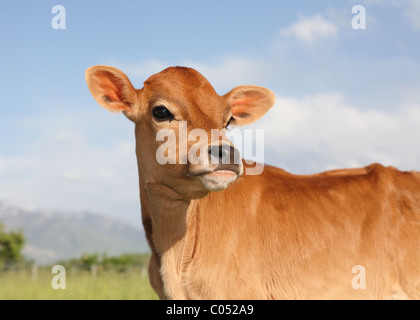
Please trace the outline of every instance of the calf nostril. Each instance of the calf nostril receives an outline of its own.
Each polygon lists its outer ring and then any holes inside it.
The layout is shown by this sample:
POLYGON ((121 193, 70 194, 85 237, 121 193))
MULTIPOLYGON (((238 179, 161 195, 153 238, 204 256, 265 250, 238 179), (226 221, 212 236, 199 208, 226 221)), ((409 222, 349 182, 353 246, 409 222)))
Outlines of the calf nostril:
POLYGON ((227 149, 222 146, 220 146, 219 149, 219 157, 220 159, 224 159, 229 153, 227 149))
POLYGON ((241 164, 242 161, 240 155, 239 151, 234 147, 230 145, 220 145, 215 146, 209 146, 208 148, 209 160, 210 160, 212 164, 227 164, 236 165, 241 164))
POLYGON ((230 146, 226 146, 222 145, 220 146, 209 146, 208 151, 209 155, 218 163, 222 160, 229 156, 230 146))

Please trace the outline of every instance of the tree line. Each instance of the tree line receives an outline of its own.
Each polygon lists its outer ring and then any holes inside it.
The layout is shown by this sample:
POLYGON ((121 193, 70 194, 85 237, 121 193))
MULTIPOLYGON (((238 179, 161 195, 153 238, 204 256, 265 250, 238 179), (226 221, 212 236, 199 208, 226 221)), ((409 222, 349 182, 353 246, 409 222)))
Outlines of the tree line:
POLYGON ((78 258, 60 261, 57 262, 57 264, 62 265, 67 268, 90 271, 96 270, 124 272, 127 272, 135 270, 138 271, 143 271, 147 268, 150 258, 150 254, 124 254, 117 256, 108 256, 106 253, 102 254, 85 254, 78 258))
MULTIPOLYGON (((59 261, 55 263, 70 269, 87 270, 87 271, 98 270, 124 272, 135 270, 139 270, 144 271, 147 267, 150 258, 150 254, 124 254, 117 256, 109 256, 105 253, 102 254, 96 253, 94 254, 84 254, 78 258, 59 261)), ((4 271, 28 268, 34 265, 34 261, 25 259, 22 253, 26 241, 22 229, 7 231, 4 225, 0 221, 0 271, 4 271)))
POLYGON ((19 263, 24 261, 22 253, 23 248, 25 243, 25 239, 22 230, 16 231, 11 231, 7 232, 5 226, 0 221, 0 270, 6 269, 10 265, 19 263))

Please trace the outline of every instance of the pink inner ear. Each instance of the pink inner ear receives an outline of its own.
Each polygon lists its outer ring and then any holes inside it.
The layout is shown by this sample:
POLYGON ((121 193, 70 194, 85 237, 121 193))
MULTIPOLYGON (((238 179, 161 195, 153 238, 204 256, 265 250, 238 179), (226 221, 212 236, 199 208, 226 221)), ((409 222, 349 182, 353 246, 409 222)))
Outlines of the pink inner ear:
POLYGON ((247 96, 239 98, 235 98, 232 102, 231 104, 232 108, 233 108, 239 105, 250 106, 254 106, 259 99, 260 101, 261 97, 259 96, 255 96, 247 96))
POLYGON ((248 96, 246 97, 240 98, 236 98, 232 101, 231 106, 231 108, 233 116, 244 118, 250 116, 250 109, 256 106, 257 101, 260 100, 260 97, 252 96, 248 96))
POLYGON ((97 75, 99 86, 102 92, 100 93, 105 101, 109 103, 109 106, 112 111, 117 111, 128 110, 131 108, 124 103, 121 98, 121 88, 114 82, 109 79, 106 75, 99 74, 97 75))
POLYGON ((120 100, 118 94, 119 89, 108 77, 100 75, 97 76, 99 86, 101 89, 105 94, 107 96, 113 101, 118 100, 120 100))

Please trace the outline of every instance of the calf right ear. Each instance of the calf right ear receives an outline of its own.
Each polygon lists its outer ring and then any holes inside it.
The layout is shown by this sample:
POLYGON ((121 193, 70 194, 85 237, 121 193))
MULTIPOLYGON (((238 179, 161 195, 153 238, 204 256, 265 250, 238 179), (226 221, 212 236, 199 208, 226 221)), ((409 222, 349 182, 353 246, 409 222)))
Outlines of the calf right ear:
POLYGON ((244 86, 240 86, 235 88, 223 96, 226 100, 227 104, 230 106, 235 125, 240 126, 246 125, 254 122, 260 118, 273 106, 275 99, 274 93, 269 89, 257 86, 246 85, 244 86))
POLYGON ((138 101, 138 92, 132 85, 127 76, 121 70, 107 66, 92 66, 87 69, 85 73, 86 80, 89 89, 92 95, 99 104, 106 109, 112 112, 122 112, 130 119, 134 121, 134 116, 136 105, 138 101))

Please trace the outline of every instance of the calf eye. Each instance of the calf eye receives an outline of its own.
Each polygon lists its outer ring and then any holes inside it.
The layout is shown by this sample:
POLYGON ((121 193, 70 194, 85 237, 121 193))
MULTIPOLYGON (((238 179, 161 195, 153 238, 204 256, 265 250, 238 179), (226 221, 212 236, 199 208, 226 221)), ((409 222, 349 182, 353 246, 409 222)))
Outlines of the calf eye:
POLYGON ((157 106, 152 109, 152 113, 154 118, 159 121, 163 121, 172 120, 173 118, 173 116, 171 112, 164 106, 157 106))

